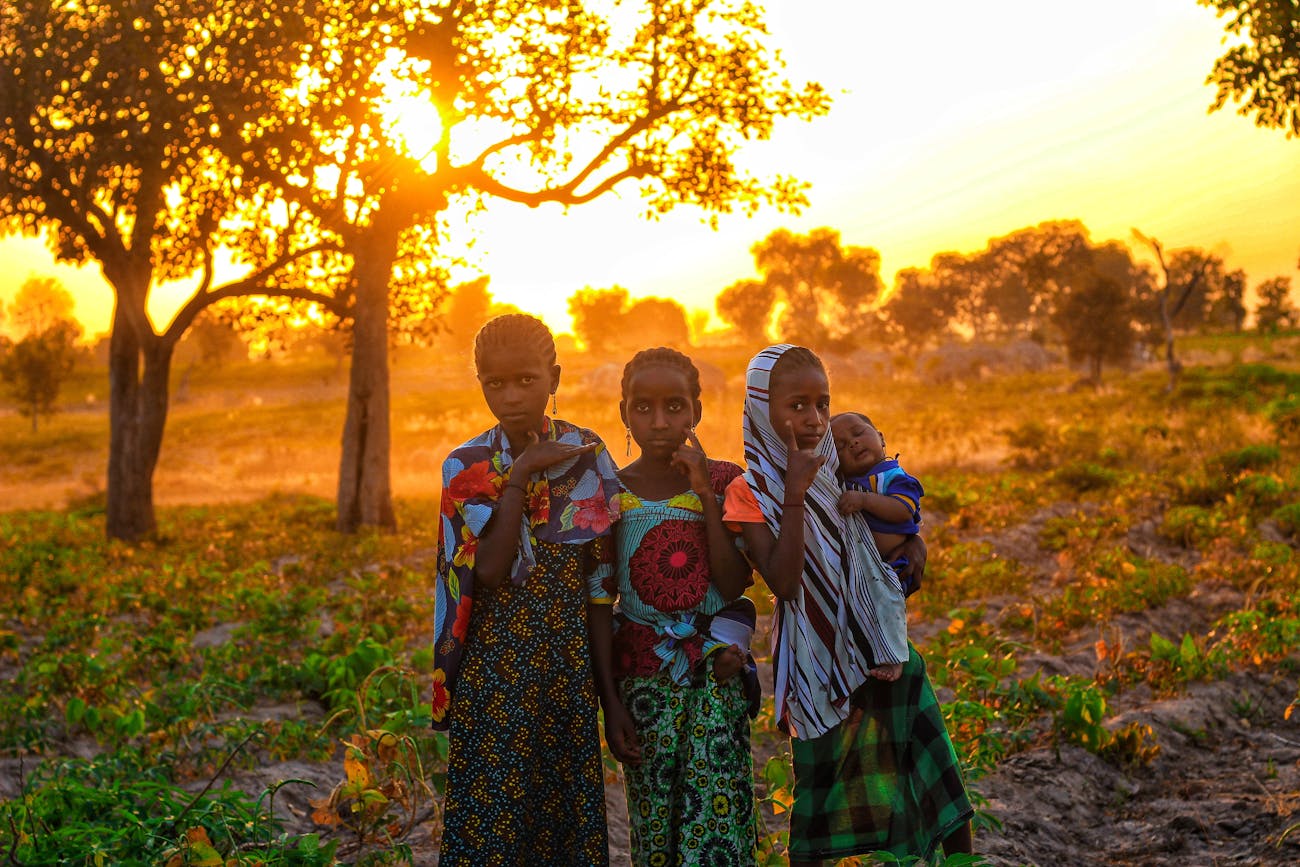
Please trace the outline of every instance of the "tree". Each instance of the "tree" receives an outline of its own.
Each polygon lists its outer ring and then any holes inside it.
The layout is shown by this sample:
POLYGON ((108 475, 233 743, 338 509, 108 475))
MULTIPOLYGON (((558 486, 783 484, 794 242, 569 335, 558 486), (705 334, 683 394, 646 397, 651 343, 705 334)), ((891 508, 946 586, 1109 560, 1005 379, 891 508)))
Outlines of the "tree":
POLYGON ((159 4, 144 0, 90 0, 67 4, 17 0, 0 7, 0 233, 45 236, 58 261, 99 265, 116 298, 110 349, 110 434, 106 525, 109 536, 134 540, 155 527, 152 482, 167 416, 170 366, 176 344, 201 310, 224 298, 272 292, 335 301, 282 277, 289 264, 310 256, 317 266, 330 245, 318 238, 293 251, 279 244, 297 219, 292 209, 267 207, 271 198, 254 169, 258 160, 276 149, 257 140, 264 130, 262 120, 280 108, 284 91, 300 83, 302 47, 312 36, 315 19, 290 0, 272 0, 252 5, 234 0, 196 0, 183 4, 159 4), (193 278, 196 288, 166 328, 156 329, 147 312, 150 293, 159 283, 193 278), (224 244, 252 263, 244 277, 220 285, 215 282, 217 251, 224 244), (232 225, 232 216, 258 216, 232 225))
POLYGON ((590 354, 604 354, 609 351, 621 326, 621 319, 629 301, 628 290, 616 286, 605 289, 597 289, 588 287, 578 291, 567 300, 567 308, 572 318, 574 333, 582 342, 590 354))
POLYGON ((1197 0, 1200 4, 1215 9, 1218 16, 1229 16, 1224 32, 1245 39, 1217 59, 1207 81, 1218 87, 1211 111, 1219 110, 1231 99, 1240 101, 1238 112, 1243 115, 1254 114, 1256 126, 1285 129, 1288 137, 1300 135, 1300 5, 1294 0, 1197 0))
POLYGON ((1150 248, 1156 258, 1162 279, 1154 294, 1157 306, 1160 326, 1164 337, 1166 365, 1168 376, 1167 390, 1173 391, 1183 366, 1176 357, 1174 341, 1175 320, 1194 295, 1204 298, 1207 279, 1216 269, 1222 270, 1222 261, 1203 251, 1190 249, 1175 251, 1167 256, 1162 244, 1156 239, 1146 236, 1135 228, 1131 230, 1136 239, 1150 248))
POLYGON ((1053 321, 1063 335, 1069 359, 1072 363, 1088 365, 1090 380, 1095 384, 1100 384, 1104 362, 1122 363, 1129 358, 1136 338, 1133 317, 1133 298, 1131 289, 1112 277, 1095 274, 1090 278, 1068 288, 1054 310, 1053 321))
POLYGON ((21 285, 10 305, 9 316, 20 334, 41 334, 60 322, 74 322, 75 301, 72 296, 55 277, 31 276, 21 285))
POLYGON ((685 310, 681 304, 673 300, 655 297, 647 297, 634 302, 623 312, 618 332, 623 338, 615 342, 623 349, 634 350, 647 346, 667 346, 683 350, 689 348, 690 331, 685 310))
POLYGON ((888 297, 883 310, 887 329, 894 337, 903 339, 911 346, 917 346, 932 338, 939 338, 949 333, 955 300, 952 291, 952 284, 938 280, 932 271, 914 268, 900 270, 895 278, 894 290, 888 297))
POLYGON ((776 295, 774 288, 766 282, 751 279, 738 281, 727 287, 715 298, 715 308, 719 316, 736 330, 745 340, 758 343, 766 343, 769 338, 768 330, 776 295))
POLYGON ((610 0, 447 2, 382 0, 367 5, 335 0, 335 21, 305 53, 314 75, 303 84, 303 97, 269 120, 292 139, 299 128, 313 130, 312 147, 280 152, 284 179, 315 177, 293 165, 315 153, 337 154, 331 197, 318 185, 300 185, 297 201, 310 202, 330 232, 342 232, 353 259, 353 355, 339 479, 339 528, 393 524, 388 479, 388 363, 385 340, 397 252, 417 224, 433 224, 451 208, 479 209, 495 198, 526 204, 582 205, 622 186, 638 186, 651 216, 685 203, 715 215, 769 204, 795 210, 805 202, 803 186, 785 176, 760 181, 739 169, 735 156, 747 142, 769 137, 777 118, 810 118, 826 112, 829 99, 816 83, 797 88, 781 76, 781 57, 771 50, 761 9, 744 0, 652 0, 635 8, 610 0), (438 113, 427 122, 437 132, 425 148, 404 144, 381 108, 398 91, 407 109, 418 103, 438 113), (322 123, 315 115, 336 103, 350 107, 345 117, 322 123), (393 85, 376 94, 377 68, 393 85))
POLYGON ((459 285, 449 294, 442 320, 445 332, 442 340, 453 354, 464 354, 471 352, 476 332, 489 317, 493 299, 488 289, 490 277, 482 276, 472 281, 459 285))
POLYGON ((54 410, 62 384, 73 368, 76 356, 76 342, 81 332, 79 324, 68 320, 59 320, 40 331, 32 331, 10 347, 0 360, 0 378, 8 385, 22 415, 30 417, 34 434, 38 429, 39 416, 49 416, 54 410))
POLYGON ((1300 313, 1291 300, 1291 277, 1279 276, 1264 281, 1257 286, 1256 293, 1258 301, 1255 311, 1256 328, 1262 332, 1273 332, 1300 327, 1300 313))
POLYGON ((752 248, 755 263, 764 283, 771 289, 778 304, 784 305, 778 322, 782 339, 819 347, 852 336, 871 320, 870 305, 879 300, 883 292, 883 283, 879 275, 880 257, 875 249, 860 247, 841 247, 839 232, 829 228, 818 228, 802 236, 783 229, 776 230, 752 248))

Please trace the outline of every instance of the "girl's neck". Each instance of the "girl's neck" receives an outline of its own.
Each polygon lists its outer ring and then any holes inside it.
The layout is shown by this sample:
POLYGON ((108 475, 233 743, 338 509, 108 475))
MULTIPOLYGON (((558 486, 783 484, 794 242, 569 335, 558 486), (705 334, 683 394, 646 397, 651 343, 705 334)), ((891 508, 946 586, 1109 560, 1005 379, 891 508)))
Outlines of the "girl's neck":
POLYGON ((670 458, 664 459, 643 455, 623 469, 619 474, 624 486, 640 497, 651 500, 669 499, 690 489, 687 476, 674 467, 670 458))

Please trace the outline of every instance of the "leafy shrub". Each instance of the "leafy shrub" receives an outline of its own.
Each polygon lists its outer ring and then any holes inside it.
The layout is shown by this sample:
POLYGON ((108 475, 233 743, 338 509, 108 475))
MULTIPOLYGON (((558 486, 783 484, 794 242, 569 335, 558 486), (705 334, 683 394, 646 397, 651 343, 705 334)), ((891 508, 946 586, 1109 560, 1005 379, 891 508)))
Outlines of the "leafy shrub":
POLYGON ((1057 469, 1053 475, 1055 480, 1069 490, 1078 493, 1101 490, 1114 486, 1120 482, 1120 475, 1117 471, 1092 462, 1079 461, 1067 464, 1057 469))
POLYGON ((1160 526, 1160 533, 1166 538, 1190 548, 1200 547, 1218 537, 1221 521, 1215 511, 1194 505, 1172 507, 1167 510, 1160 526))
POLYGON ((1282 531, 1294 537, 1300 536, 1300 503, 1290 503, 1273 511, 1270 517, 1274 520, 1282 531))
POLYGON ((1232 474, 1240 473, 1249 470, 1258 470, 1275 464, 1280 458, 1280 450, 1276 445, 1266 444, 1255 444, 1217 455, 1211 462, 1226 472, 1232 474))

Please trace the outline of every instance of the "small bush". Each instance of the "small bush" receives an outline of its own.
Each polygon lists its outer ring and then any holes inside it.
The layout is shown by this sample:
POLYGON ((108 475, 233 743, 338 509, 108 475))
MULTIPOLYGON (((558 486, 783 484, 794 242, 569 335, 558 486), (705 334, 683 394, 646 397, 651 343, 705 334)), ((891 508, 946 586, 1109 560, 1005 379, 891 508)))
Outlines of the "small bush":
POLYGON ((1061 467, 1053 475, 1054 479, 1068 489, 1076 493, 1082 493, 1110 488, 1120 482, 1120 475, 1115 470, 1090 462, 1076 462, 1061 467))
POLYGON ((1259 444, 1245 447, 1218 455, 1213 462, 1225 472, 1235 474, 1250 470, 1258 470, 1275 464, 1280 458, 1280 449, 1275 445, 1259 444))

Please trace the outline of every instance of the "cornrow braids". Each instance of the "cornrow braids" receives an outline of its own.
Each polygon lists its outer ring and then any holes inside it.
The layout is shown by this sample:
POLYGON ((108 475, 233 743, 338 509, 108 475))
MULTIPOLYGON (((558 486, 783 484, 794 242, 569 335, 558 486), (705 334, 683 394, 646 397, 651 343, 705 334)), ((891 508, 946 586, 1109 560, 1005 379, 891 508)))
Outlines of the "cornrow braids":
POLYGON ((830 379, 826 369, 820 358, 810 349, 800 346, 792 346, 779 357, 771 369, 769 381, 769 388, 780 377, 787 373, 797 370, 808 368, 814 368, 830 379))
POLYGON ((522 313, 509 313, 492 318, 480 328, 474 339, 474 359, 476 368, 480 368, 484 353, 490 350, 507 347, 520 347, 535 350, 547 366, 556 364, 556 350, 553 336, 547 326, 538 318, 522 313))
POLYGON ((679 370, 684 373, 687 379, 692 399, 698 400, 702 392, 699 371, 689 357, 677 350, 663 346, 639 351, 625 366, 621 382, 621 396, 626 399, 632 378, 637 372, 653 366, 662 366, 679 370))

